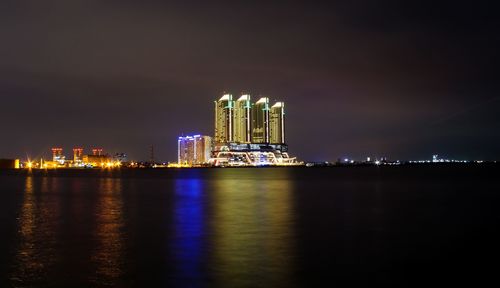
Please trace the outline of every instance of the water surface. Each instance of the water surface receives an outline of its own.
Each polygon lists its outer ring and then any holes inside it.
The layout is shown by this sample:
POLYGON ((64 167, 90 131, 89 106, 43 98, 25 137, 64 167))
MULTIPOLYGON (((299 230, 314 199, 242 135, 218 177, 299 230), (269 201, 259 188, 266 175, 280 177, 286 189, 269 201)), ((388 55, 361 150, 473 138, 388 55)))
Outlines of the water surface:
POLYGON ((145 170, 106 170, 10 171, 0 171, 0 265, 1 287, 304 287, 325 285, 341 287, 363 285, 378 287, 438 284, 448 285, 467 282, 478 284, 497 281, 500 205, 498 169, 494 167, 466 166, 445 166, 439 167, 410 166, 402 167, 302 168, 145 170))

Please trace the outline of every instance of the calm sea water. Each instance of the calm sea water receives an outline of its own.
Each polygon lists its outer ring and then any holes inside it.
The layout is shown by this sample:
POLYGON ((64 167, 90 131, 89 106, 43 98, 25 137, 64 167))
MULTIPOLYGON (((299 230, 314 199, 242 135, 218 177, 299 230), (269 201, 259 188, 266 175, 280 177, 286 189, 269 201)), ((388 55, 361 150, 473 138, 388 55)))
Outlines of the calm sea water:
POLYGON ((38 171, 32 174, 20 171, 0 171, 0 287, 278 287, 369 286, 373 287, 472 284, 498 283, 500 232, 500 169, 493 167, 467 166, 413 167, 294 168, 150 170, 123 170, 119 171, 79 170, 38 171))

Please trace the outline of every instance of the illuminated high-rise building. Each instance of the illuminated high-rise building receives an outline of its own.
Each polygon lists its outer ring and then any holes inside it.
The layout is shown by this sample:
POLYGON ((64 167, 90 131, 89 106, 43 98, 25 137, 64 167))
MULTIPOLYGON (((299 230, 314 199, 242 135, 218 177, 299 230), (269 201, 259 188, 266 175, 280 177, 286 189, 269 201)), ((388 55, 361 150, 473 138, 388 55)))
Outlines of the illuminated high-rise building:
POLYGON ((261 97, 255 104, 252 110, 252 143, 269 143, 269 99, 266 97, 261 97))
POLYGON ((235 102, 233 116, 234 114, 233 123, 233 134, 232 141, 240 143, 251 143, 251 109, 252 105, 250 101, 250 95, 246 94, 243 95, 235 102))
POLYGON ((233 135, 233 115, 234 103, 231 94, 225 94, 217 101, 215 101, 215 144, 222 144, 233 141, 232 137, 233 135))
POLYGON ((193 162, 194 154, 194 138, 190 136, 180 136, 178 139, 178 164, 188 164, 193 162))
POLYGON ((207 136, 197 135, 192 136, 182 136, 178 138, 178 164, 197 165, 208 163, 211 156, 212 149, 212 141, 211 137, 207 136))
MULTIPOLYGON (((215 139, 212 154, 207 165, 220 166, 263 166, 270 165, 284 166, 293 165, 299 165, 303 163, 297 162, 296 157, 290 157, 288 153, 288 146, 285 139, 285 102, 278 102, 271 106, 267 97, 262 97, 256 103, 251 102, 250 95, 246 94, 241 95, 235 102, 230 94, 224 94, 215 104, 215 139)), ((180 137, 179 142, 179 164, 193 165, 195 163, 194 139, 184 139, 180 137)))
POLYGON ((212 152, 212 137, 208 136, 196 135, 194 136, 195 140, 195 155, 194 160, 195 158, 194 164, 203 164, 208 163, 210 158, 211 158, 212 152))
POLYGON ((270 130, 270 144, 285 144, 285 127, 284 114, 285 116, 284 107, 284 102, 276 102, 270 109, 270 114, 269 112, 270 120, 269 126, 270 130))

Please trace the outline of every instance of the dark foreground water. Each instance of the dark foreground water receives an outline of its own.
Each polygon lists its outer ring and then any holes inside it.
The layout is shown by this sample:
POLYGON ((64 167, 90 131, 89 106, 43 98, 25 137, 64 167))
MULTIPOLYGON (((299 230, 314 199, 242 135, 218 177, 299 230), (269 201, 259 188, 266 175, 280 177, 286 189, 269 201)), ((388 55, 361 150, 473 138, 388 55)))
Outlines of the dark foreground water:
POLYGON ((20 171, 0 171, 0 287, 269 287, 424 286, 466 284, 475 285, 498 284, 500 253, 500 176, 498 168, 471 166, 413 167, 304 168, 151 170, 100 171, 96 170, 64 170, 29 173, 20 171))

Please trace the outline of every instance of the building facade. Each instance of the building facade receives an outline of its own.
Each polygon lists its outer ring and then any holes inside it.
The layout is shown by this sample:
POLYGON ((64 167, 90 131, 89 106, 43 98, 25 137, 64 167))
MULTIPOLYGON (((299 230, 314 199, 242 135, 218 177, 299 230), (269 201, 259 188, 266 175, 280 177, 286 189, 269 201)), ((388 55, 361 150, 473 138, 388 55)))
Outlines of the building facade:
POLYGON ((234 125, 233 136, 233 142, 240 143, 251 143, 251 113, 252 105, 250 95, 246 94, 240 97, 235 103, 234 108, 233 127, 234 125))
POLYGON ((245 144, 285 144, 285 121, 284 102, 276 102, 272 107, 268 97, 262 97, 253 105, 250 94, 243 94, 234 102, 231 94, 224 94, 219 100, 215 101, 215 133, 214 142, 216 150, 220 147, 226 146, 230 143, 245 144))
POLYGON ((220 143, 233 142, 233 111, 234 105, 233 100, 231 94, 225 94, 217 101, 215 101, 215 142, 220 143))
POLYGON ((269 98, 263 97, 257 101, 253 107, 252 128, 252 143, 269 143, 269 98))
POLYGON ((212 138, 208 136, 196 135, 192 136, 182 136, 178 138, 178 165, 187 165, 191 166, 196 165, 202 165, 208 163, 211 157, 212 149, 212 138))
POLYGON ((73 151, 73 163, 80 163, 82 162, 83 148, 74 148, 73 151))
MULTIPOLYGON (((298 163, 295 157, 290 157, 288 153, 288 146, 285 139, 285 119, 284 102, 277 102, 270 107, 269 97, 261 97, 257 102, 252 103, 250 95, 246 94, 241 95, 235 102, 230 94, 224 94, 215 104, 215 137, 212 154, 208 164, 215 166, 229 167, 242 166, 286 166, 303 165, 302 161, 298 163)), ((192 165, 194 157, 194 144, 179 144, 179 164, 192 165)))
POLYGON ((20 159, 0 159, 0 168, 5 169, 19 169, 20 167, 20 159))
POLYGON ((53 148, 51 149, 52 153, 52 161, 54 162, 58 162, 62 164, 64 163, 65 158, 62 154, 63 149, 61 148, 53 148))
POLYGON ((270 109, 270 119, 269 123, 270 137, 270 144, 285 144, 285 122, 284 118, 285 114, 284 109, 284 102, 276 102, 270 109))
POLYGON ((107 164, 112 162, 112 160, 110 156, 108 155, 99 155, 94 154, 90 155, 83 155, 82 157, 82 161, 83 165, 88 165, 93 167, 106 166, 107 164))

